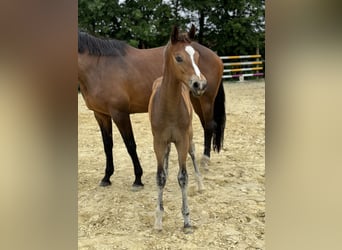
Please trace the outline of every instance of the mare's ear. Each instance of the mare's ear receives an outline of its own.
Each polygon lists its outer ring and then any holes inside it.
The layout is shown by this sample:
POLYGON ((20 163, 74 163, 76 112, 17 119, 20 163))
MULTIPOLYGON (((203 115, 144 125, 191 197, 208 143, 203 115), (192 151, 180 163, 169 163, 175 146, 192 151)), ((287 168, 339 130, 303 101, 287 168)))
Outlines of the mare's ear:
POLYGON ((178 37, 179 31, 177 26, 175 25, 172 30, 171 37, 171 43, 173 44, 177 42, 178 42, 178 37))
POLYGON ((190 30, 188 33, 189 38, 192 40, 194 40, 195 36, 196 29, 193 23, 190 30))

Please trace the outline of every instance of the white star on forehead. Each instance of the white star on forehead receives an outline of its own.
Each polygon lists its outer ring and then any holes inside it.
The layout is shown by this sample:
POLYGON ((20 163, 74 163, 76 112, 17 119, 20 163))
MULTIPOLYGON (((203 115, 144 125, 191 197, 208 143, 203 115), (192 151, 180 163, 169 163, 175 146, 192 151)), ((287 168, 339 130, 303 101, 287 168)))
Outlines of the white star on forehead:
POLYGON ((200 71, 198 67, 194 61, 194 57, 195 51, 192 46, 189 45, 185 47, 185 50, 189 55, 191 59, 193 67, 197 76, 200 77, 200 71))

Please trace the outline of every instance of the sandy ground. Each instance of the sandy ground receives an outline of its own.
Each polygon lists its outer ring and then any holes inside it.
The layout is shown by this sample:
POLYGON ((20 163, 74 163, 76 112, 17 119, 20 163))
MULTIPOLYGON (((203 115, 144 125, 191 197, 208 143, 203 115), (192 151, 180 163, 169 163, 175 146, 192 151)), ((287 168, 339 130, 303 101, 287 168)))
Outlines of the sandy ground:
MULTIPOLYGON (((138 192, 131 192, 131 185, 134 179, 133 165, 117 129, 113 124, 114 144, 114 158, 115 172, 111 179, 113 185, 103 188, 98 185, 104 174, 105 158, 100 132, 92 112, 87 109, 81 96, 79 95, 78 162, 78 219, 79 249, 265 249, 265 83, 263 81, 229 84, 225 83, 227 121, 224 148, 219 154, 212 153, 209 172, 202 172, 206 189, 203 193, 198 193, 190 158, 188 161, 189 185, 188 194, 190 214, 194 229, 193 234, 184 234, 182 230, 183 220, 181 213, 181 194, 177 179, 178 166, 175 146, 171 147, 169 174, 164 194, 164 204, 163 231, 158 232, 153 229, 157 194, 155 181, 156 163, 152 145, 152 136, 147 113, 131 115, 138 153, 144 172, 143 179, 144 189, 138 192)), ((193 125, 197 160, 199 161, 203 151, 203 131, 196 114, 193 125)))

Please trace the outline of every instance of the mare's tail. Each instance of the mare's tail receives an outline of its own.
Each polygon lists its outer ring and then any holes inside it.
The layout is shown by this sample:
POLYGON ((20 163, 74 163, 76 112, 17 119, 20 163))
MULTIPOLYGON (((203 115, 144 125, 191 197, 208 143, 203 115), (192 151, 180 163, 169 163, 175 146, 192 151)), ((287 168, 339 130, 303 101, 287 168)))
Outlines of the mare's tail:
POLYGON ((225 94, 223 84, 223 79, 221 79, 221 82, 215 99, 214 106, 214 116, 213 118, 216 124, 215 128, 213 132, 213 150, 219 153, 223 145, 224 136, 224 132, 226 121, 225 100, 225 94))

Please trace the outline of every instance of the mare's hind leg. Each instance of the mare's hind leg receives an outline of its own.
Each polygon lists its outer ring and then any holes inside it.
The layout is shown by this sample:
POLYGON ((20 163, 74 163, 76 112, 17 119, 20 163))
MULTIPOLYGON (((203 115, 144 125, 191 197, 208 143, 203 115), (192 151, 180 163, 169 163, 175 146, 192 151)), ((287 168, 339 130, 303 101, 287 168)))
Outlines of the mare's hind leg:
POLYGON ((105 175, 101 181, 99 186, 106 186, 111 185, 110 177, 114 172, 113 156, 112 151, 113 146, 112 129, 112 124, 111 117, 97 112, 94 112, 95 117, 99 125, 101 132, 106 158, 106 164, 105 175))
POLYGON ((201 122, 204 129, 204 151, 203 155, 201 159, 201 166, 204 170, 208 170, 209 162, 210 164, 210 159, 211 145, 213 137, 213 133, 216 125, 215 121, 213 119, 213 106, 208 104, 203 105, 202 103, 201 107, 202 107, 203 118, 201 118, 201 122))
POLYGON ((144 185, 141 180, 142 174, 143 176, 143 171, 141 167, 140 162, 137 155, 136 149, 136 145, 133 132, 130 118, 128 113, 114 113, 116 114, 112 114, 113 119, 119 130, 124 142, 128 152, 132 160, 134 167, 135 180, 133 184, 133 191, 135 191, 141 189, 144 185))
POLYGON ((201 160, 200 164, 203 169, 205 170, 209 170, 208 165, 209 167, 210 160, 211 144, 213 136, 213 129, 210 127, 204 127, 204 151, 201 160))
POLYGON ((194 167, 196 179, 198 186, 198 190, 201 191, 205 189, 203 183, 202 177, 200 173, 199 169, 196 162, 195 155, 195 146, 191 139, 190 143, 189 152, 189 153, 191 157, 194 167))

